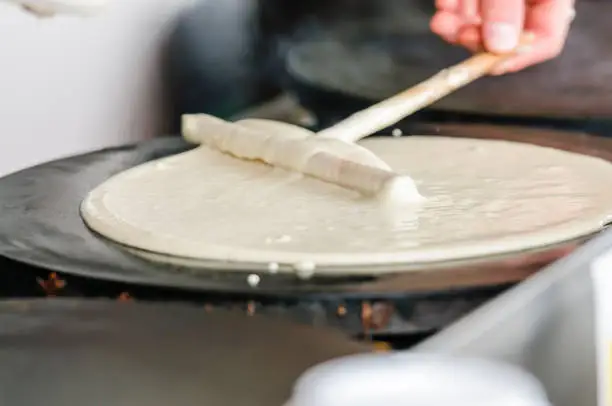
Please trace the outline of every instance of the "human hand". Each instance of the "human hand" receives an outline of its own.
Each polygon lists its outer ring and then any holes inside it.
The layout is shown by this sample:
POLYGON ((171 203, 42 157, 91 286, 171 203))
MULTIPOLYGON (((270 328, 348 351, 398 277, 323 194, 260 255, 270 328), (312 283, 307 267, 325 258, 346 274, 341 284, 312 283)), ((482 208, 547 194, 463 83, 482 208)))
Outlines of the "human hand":
POLYGON ((540 63, 558 56, 563 49, 570 25, 575 15, 574 0, 435 0, 437 11, 431 21, 431 30, 450 43, 463 46, 474 52, 481 50, 497 53, 506 53, 516 49, 520 38, 525 32, 530 38, 529 44, 519 53, 494 69, 492 73, 497 75, 521 70, 529 66, 540 63))

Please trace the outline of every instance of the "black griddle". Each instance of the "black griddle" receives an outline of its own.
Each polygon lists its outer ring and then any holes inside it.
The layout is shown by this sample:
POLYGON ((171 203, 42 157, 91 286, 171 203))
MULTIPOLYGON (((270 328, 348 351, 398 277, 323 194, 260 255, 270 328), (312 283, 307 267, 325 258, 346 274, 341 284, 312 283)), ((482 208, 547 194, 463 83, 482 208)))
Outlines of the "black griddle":
POLYGON ((307 282, 288 275, 263 275, 260 283, 255 290, 247 281, 249 273, 216 271, 212 268, 205 270, 158 264, 141 259, 128 253, 89 230, 84 224, 79 214, 79 205, 88 192, 111 176, 141 163, 188 150, 191 146, 178 137, 166 137, 135 145, 107 149, 71 158, 55 161, 18 172, 0 180, 0 255, 41 268, 99 279, 190 290, 205 290, 220 293, 279 294, 293 294, 298 292, 324 295, 328 292, 340 291, 349 294, 356 289, 350 285, 374 280, 374 278, 313 278, 307 282))
MULTIPOLYGON (((416 269, 411 272, 397 272, 381 277, 322 277, 317 275, 309 280, 301 280, 294 275, 260 274, 261 282, 255 287, 248 284, 248 272, 229 272, 214 268, 204 269, 183 268, 157 264, 140 259, 105 241, 87 229, 79 215, 79 205, 87 193, 112 175, 147 161, 187 150, 191 147, 177 137, 166 137, 130 146, 108 149, 48 163, 10 175, 0 180, 0 255, 19 262, 58 272, 89 278, 133 284, 206 292, 247 295, 251 298, 267 296, 294 298, 298 295, 305 297, 335 300, 339 299, 398 298, 453 295, 499 288, 517 282, 534 273, 544 265, 573 249, 581 241, 572 241, 553 247, 548 247, 498 258, 480 258, 463 263, 441 264, 439 268, 416 269)), ((612 159, 612 141, 590 136, 504 127, 423 125, 421 133, 521 140, 604 157, 612 159)))
POLYGON ((8 301, 0 302, 0 404, 19 406, 39 405, 56 406, 108 405, 117 406, 199 406, 204 405, 227 406, 282 406, 289 396, 295 379, 309 367, 333 358, 370 351, 372 347, 351 341, 341 333, 297 325, 276 319, 219 311, 209 314, 202 308, 169 304, 159 305, 114 302, 49 299, 8 301))

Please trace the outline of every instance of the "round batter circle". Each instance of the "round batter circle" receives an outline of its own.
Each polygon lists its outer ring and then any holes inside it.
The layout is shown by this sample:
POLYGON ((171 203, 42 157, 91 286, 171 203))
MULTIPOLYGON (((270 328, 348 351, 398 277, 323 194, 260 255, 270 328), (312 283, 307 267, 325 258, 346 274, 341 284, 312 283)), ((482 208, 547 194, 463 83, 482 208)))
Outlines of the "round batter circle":
MULTIPOLYGON (((612 164, 605 160, 545 147, 508 141, 420 136, 416 137, 379 137, 363 140, 361 144, 378 155, 396 171, 413 177, 427 200, 423 205, 408 206, 394 210, 337 186, 259 163, 242 161, 204 147, 144 164, 114 176, 90 193, 81 206, 82 217, 90 228, 114 242, 153 254, 156 261, 176 262, 176 257, 194 260, 245 263, 293 265, 296 270, 315 267, 318 274, 351 273, 346 267, 359 266, 359 273, 385 272, 380 269, 368 271, 364 265, 427 264, 513 253, 563 242, 596 232, 612 216, 612 164)), ((281 273, 291 268, 280 266, 281 273)))

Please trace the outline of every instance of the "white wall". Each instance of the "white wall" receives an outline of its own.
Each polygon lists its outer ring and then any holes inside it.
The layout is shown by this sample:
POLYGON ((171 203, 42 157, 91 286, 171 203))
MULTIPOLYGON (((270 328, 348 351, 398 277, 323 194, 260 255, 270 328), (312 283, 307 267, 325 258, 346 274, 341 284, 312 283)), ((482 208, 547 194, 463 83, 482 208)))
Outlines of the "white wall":
POLYGON ((107 146, 122 144, 162 134, 166 118, 162 108, 159 61, 160 51, 172 22, 180 11, 190 4, 193 0, 109 0, 110 6, 103 15, 84 19, 76 17, 58 17, 40 20, 8 4, 0 4, 0 176, 13 171, 52 159, 107 146))

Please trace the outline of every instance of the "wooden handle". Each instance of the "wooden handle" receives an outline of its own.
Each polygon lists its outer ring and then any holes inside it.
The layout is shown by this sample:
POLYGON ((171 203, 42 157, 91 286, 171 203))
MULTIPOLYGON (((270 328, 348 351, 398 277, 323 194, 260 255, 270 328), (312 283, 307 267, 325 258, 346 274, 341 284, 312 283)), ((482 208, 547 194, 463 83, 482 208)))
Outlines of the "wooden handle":
POLYGON ((319 132, 319 136, 339 139, 348 142, 355 142, 390 126, 396 123, 407 116, 431 104, 458 89, 487 74, 497 65, 515 54, 500 55, 488 53, 480 53, 460 63, 442 71, 413 87, 353 115, 331 127, 319 132))
POLYGON ((315 137, 297 133, 281 134, 227 122, 218 118, 203 114, 183 116, 183 136, 189 141, 203 144, 209 147, 242 159, 262 161, 270 165, 305 174, 358 192, 368 196, 385 196, 401 189, 399 200, 405 201, 420 200, 421 198, 410 178, 399 177, 395 173, 383 168, 366 165, 343 158, 322 148, 320 144, 326 142, 315 137), (401 187, 397 187, 399 178, 403 179, 401 187))
POLYGON ((262 161, 270 165, 302 173, 371 196, 383 196, 398 202, 417 201, 422 199, 411 178, 397 175, 379 162, 377 167, 369 162, 365 165, 331 152, 322 146, 322 142, 334 140, 343 143, 344 149, 351 145, 361 149, 353 143, 393 124, 405 117, 427 106, 463 86, 487 74, 493 67, 514 54, 504 55, 481 53, 440 72, 431 78, 397 95, 360 112, 312 137, 308 131, 276 131, 282 128, 268 128, 260 121, 240 124, 233 124, 205 114, 183 116, 183 136, 189 141, 202 144, 242 159, 262 161))

